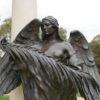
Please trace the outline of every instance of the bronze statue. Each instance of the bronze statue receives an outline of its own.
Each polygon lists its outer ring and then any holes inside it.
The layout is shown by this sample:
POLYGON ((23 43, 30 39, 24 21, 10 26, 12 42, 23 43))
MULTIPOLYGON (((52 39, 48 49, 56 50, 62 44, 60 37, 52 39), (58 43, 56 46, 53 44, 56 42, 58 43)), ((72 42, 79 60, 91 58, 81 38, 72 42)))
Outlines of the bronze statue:
POLYGON ((41 43, 41 42, 38 35, 39 35, 39 29, 41 25, 41 24, 40 20, 36 19, 32 20, 29 24, 25 26, 17 36, 14 41, 14 43, 28 45, 32 46, 35 45, 37 49, 38 47, 38 49, 42 46, 40 45, 41 43))
POLYGON ((14 89, 22 83, 25 100, 74 100, 76 96, 76 92, 79 91, 81 95, 82 96, 87 100, 95 100, 100 100, 99 94, 100 92, 100 87, 91 75, 84 72, 80 69, 80 67, 77 62, 77 58, 74 50, 70 43, 66 42, 65 42, 61 39, 60 38, 58 34, 58 27, 59 29, 58 23, 56 19, 50 16, 45 18, 44 18, 41 23, 39 20, 35 19, 28 24, 18 35, 13 43, 8 43, 5 39, 1 40, 0 46, 3 51, 5 51, 5 55, 1 58, 2 62, 0 60, 0 95, 2 95, 9 92, 14 89), (40 26, 41 28, 43 33, 42 34, 43 37, 41 41, 38 37, 39 31, 40 26), (7 60, 8 61, 4 62, 6 58, 7 60))
MULTIPOLYGON (((51 16, 49 16, 42 19, 42 24, 41 28, 43 33, 42 32, 43 40, 43 45, 41 50, 47 55, 52 57, 56 59, 56 60, 61 62, 68 66, 75 68, 79 69, 78 68, 76 61, 77 58, 76 57, 75 52, 71 45, 67 42, 64 42, 59 35, 59 25, 57 20, 51 16)), ((71 84, 67 87, 66 83, 65 86, 62 88, 65 88, 65 92, 64 90, 62 94, 60 95, 63 95, 59 98, 62 100, 66 100, 64 99, 71 100, 75 100, 76 96, 76 92, 77 92, 73 87, 73 85, 71 84), (66 89, 68 90, 66 93, 66 89)), ((52 97, 54 97, 53 95, 52 97)))
POLYGON ((77 58, 75 52, 73 48, 70 44, 70 43, 61 39, 61 36, 60 38, 58 31, 59 33, 59 26, 57 20, 51 16, 49 16, 42 19, 42 24, 41 26, 43 39, 42 46, 41 50, 46 54, 49 56, 50 56, 57 59, 57 60, 62 62, 63 63, 67 65, 70 65, 70 67, 73 67, 78 69, 79 67, 77 64, 77 58))

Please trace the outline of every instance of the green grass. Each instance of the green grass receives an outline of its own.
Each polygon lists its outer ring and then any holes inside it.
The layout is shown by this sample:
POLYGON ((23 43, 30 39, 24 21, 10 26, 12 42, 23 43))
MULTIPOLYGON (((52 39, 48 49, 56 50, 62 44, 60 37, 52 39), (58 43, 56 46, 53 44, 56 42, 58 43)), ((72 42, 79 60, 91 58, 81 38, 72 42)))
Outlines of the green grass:
POLYGON ((0 96, 0 100, 10 100, 10 97, 8 96, 0 96))

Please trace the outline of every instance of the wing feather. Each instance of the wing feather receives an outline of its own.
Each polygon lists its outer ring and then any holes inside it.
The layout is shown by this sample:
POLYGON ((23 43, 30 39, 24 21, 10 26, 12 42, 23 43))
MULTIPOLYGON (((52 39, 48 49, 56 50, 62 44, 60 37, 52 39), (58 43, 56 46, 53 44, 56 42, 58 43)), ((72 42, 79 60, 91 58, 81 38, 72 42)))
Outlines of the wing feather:
POLYGON ((95 78, 96 80, 98 83, 99 84, 100 84, 100 80, 99 76, 95 62, 92 51, 90 47, 88 42, 81 32, 77 31, 72 31, 74 32, 71 32, 70 36, 69 41, 73 47, 75 49, 78 60, 78 62, 77 63, 81 66, 83 71, 88 73, 93 76, 94 80, 95 78))
POLYGON ((14 43, 25 44, 32 43, 33 45, 34 41, 34 38, 37 34, 38 36, 39 30, 40 24, 41 24, 39 20, 38 19, 34 19, 28 23, 19 33, 14 41, 14 43))
POLYGON ((71 83, 77 91, 77 89, 78 89, 80 93, 85 99, 86 100, 95 100, 96 97, 96 100, 100 100, 99 94, 100 92, 100 88, 96 82, 90 75, 83 72, 79 70, 75 70, 70 68, 71 67, 66 67, 66 66, 59 62, 57 62, 51 58, 41 53, 35 50, 34 52, 33 46, 31 49, 31 47, 27 49, 26 46, 21 46, 14 44, 9 44, 3 45, 1 44, 2 47, 8 54, 9 53, 14 60, 18 59, 20 64, 20 61, 21 63, 20 59, 18 55, 20 55, 21 59, 29 66, 28 64, 33 62, 34 65, 30 66, 33 68, 31 69, 29 69, 32 74, 37 81, 36 81, 38 85, 39 79, 40 80, 44 78, 44 75, 45 77, 45 81, 41 80, 44 82, 48 81, 50 85, 53 89, 55 86, 55 84, 59 84, 59 77, 63 78, 64 79, 60 81, 63 85, 65 81, 67 83, 68 83, 72 82, 71 83), (49 82, 48 77, 45 76, 46 75, 48 75, 44 73, 44 70, 43 71, 42 68, 44 69, 45 68, 44 67, 49 70, 47 70, 50 74, 48 74, 50 80, 49 82), (28 63, 26 62, 26 58, 24 59, 25 55, 28 59, 29 57, 28 63), (19 51, 17 53, 12 50, 13 49, 15 49, 13 48, 18 49, 15 51, 19 51), (6 47, 7 49, 9 46, 9 52, 8 50, 6 51, 6 47), (45 60, 40 60, 43 58, 45 60), (34 72, 30 70, 35 70, 34 72), (38 64, 39 62, 40 64, 40 65, 38 64), (60 73, 60 75, 57 74, 60 73), (14 56, 11 55, 13 54, 14 56), (53 75, 53 76, 52 78, 52 74, 53 75), (17 59, 16 57, 17 55, 17 59), (56 74, 55 72, 56 70, 56 74), (50 77, 49 75, 51 75, 50 77), (31 59, 33 60, 30 60, 31 59), (36 61, 37 60, 39 61, 36 61))
MULTIPOLYGON (((22 53, 24 54, 20 54, 19 50, 18 50, 15 48, 14 48, 10 51, 10 48, 9 47, 5 49, 10 52, 7 55, 7 52, 2 58, 1 60, 0 58, 0 95, 7 93, 14 89, 21 84, 21 80, 19 74, 14 70, 18 70, 18 65, 17 68, 15 62, 19 63, 17 62, 20 61, 22 64, 23 59, 23 57, 25 61, 29 64, 27 60, 27 55, 26 57, 23 51, 22 53), (19 60, 16 60, 14 63, 12 59, 11 60, 9 54, 15 59, 16 59, 18 58, 19 60), (18 56, 13 56, 13 54, 14 53, 18 56)), ((33 20, 23 28, 17 36, 15 40, 14 39, 14 43, 22 44, 26 44, 30 43, 30 44, 32 43, 33 45, 34 41, 34 35, 37 35, 39 32, 39 28, 41 23, 40 22, 38 19, 35 19, 33 20)), ((6 41, 5 38, 4 41, 6 41)), ((24 62, 23 64, 25 65, 24 62)))

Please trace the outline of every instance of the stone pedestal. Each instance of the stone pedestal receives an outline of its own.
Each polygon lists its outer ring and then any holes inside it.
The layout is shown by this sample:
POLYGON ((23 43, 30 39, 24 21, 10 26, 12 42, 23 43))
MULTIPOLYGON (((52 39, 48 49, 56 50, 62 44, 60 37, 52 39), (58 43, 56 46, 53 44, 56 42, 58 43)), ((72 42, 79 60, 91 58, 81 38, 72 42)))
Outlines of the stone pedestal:
MULTIPOLYGON (((16 36, 25 25, 33 19, 36 18, 37 14, 37 7, 36 0, 12 0, 12 32, 10 33, 12 33, 11 37, 12 41, 14 40, 16 36)), ((9 95, 10 95, 10 100, 24 100, 23 95, 23 93, 22 86, 19 87, 11 92, 9 95)))
POLYGON ((36 18, 37 14, 37 5, 36 0, 13 0, 12 5, 12 38, 11 36, 12 40, 13 40, 22 28, 30 21, 35 18, 36 18))
POLYGON ((22 85, 20 86, 14 90, 10 93, 7 95, 10 95, 10 100, 24 100, 23 90, 22 89, 22 85))

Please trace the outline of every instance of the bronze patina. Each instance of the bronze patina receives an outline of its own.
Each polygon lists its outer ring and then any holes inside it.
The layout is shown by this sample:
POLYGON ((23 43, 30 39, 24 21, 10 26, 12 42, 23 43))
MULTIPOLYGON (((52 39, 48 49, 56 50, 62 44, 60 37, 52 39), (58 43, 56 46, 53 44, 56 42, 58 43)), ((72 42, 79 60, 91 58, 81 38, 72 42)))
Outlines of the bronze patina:
POLYGON ((81 96, 85 98, 85 100, 100 100, 99 93, 100 95, 100 88, 97 79, 98 77, 96 73, 98 71, 93 69, 96 68, 92 53, 92 52, 86 39, 84 39, 79 31, 76 31, 72 32, 69 41, 65 41, 61 39, 58 32, 59 28, 59 26, 58 22, 55 18, 51 16, 47 16, 40 21, 37 19, 32 20, 30 23, 25 26, 17 36, 13 43, 9 43, 4 39, 2 39, 0 43, 0 47, 5 53, 3 57, 1 58, 0 63, 0 95, 6 94, 8 93, 17 87, 18 87, 21 83, 23 87, 24 97, 25 100, 76 100, 76 94, 78 91, 81 95, 81 96), (42 30, 42 39, 39 38, 39 35, 42 30), (90 74, 90 70, 91 68, 93 74, 91 76, 90 74), (82 70, 86 67, 88 70, 86 71, 82 70), (82 49, 80 52, 78 48, 78 46, 82 49), (83 58, 82 60, 83 56, 88 58, 87 59, 83 58), (88 50, 86 52, 84 50, 84 49, 88 50), (77 35, 79 38, 76 38, 77 35), (81 42, 79 42, 80 38, 81 42), (77 40, 78 41, 78 45, 77 44, 77 40), (84 52, 81 52, 82 50, 84 51, 84 52), (81 39, 80 36, 82 37, 81 39))

